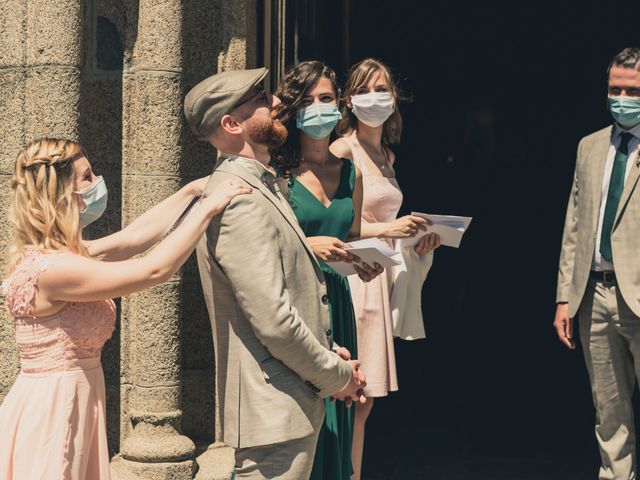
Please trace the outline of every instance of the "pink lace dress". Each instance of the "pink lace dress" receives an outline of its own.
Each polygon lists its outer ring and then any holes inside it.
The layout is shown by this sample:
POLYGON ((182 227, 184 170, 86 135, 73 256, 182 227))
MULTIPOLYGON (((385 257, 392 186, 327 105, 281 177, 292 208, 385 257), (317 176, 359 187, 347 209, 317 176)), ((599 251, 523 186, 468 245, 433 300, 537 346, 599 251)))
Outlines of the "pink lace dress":
POLYGON ((100 354, 104 344, 114 330, 116 313, 113 301, 68 303, 59 313, 44 317, 35 317, 31 313, 39 275, 54 262, 63 261, 69 253, 44 253, 29 248, 22 260, 3 284, 3 290, 10 313, 15 317, 16 338, 20 354, 21 370, 14 384, 0 407, 0 479, 5 480, 109 480, 109 457, 106 438, 105 393, 104 377, 100 361, 100 354))
MULTIPOLYGON (((364 393, 369 397, 384 397, 390 392, 398 390, 393 334, 393 323, 390 305, 390 301, 393 283, 391 269, 386 269, 385 272, 368 283, 364 283, 355 275, 348 277, 356 318, 358 345, 358 358, 367 377, 367 386, 364 393)), ((381 176, 371 172, 359 151, 355 135, 342 138, 350 147, 354 164, 361 170, 363 182, 362 220, 371 223, 390 222, 395 220, 402 205, 403 195, 394 176, 390 177, 381 176)), ((392 240, 387 241, 393 249, 392 240)), ((393 167, 389 164, 389 168, 393 173, 393 167)))

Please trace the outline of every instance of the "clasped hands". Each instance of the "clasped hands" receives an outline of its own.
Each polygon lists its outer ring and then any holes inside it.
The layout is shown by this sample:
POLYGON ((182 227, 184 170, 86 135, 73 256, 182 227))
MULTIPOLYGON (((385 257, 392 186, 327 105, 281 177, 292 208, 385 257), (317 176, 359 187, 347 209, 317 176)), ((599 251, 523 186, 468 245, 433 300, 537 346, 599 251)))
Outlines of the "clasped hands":
POLYGON ((346 406, 349 407, 355 402, 364 403, 367 401, 363 391, 366 384, 365 374, 360 369, 360 362, 356 360, 351 360, 350 352, 345 347, 341 347, 334 351, 344 360, 350 363, 352 370, 351 379, 345 388, 331 397, 332 401, 339 400, 344 401, 346 406))

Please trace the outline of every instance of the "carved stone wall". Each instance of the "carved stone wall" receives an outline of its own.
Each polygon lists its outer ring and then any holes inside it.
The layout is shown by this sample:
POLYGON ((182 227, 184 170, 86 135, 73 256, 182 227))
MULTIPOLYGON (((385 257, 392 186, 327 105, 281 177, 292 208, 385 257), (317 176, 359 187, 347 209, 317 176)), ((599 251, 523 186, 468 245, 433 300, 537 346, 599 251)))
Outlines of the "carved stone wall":
MULTIPOLYGON (((193 178, 209 174, 215 159, 215 150, 196 141, 183 123, 182 102, 187 90, 203 78, 218 71, 256 66, 257 32, 256 0, 5 0, 0 3, 0 227, 0 258, 3 264, 8 244, 7 212, 13 163, 20 147, 41 135, 77 139, 86 147, 94 170, 105 177, 109 190, 108 214, 89 229, 89 236, 101 235, 119 228, 193 178)), ((171 281, 119 301, 118 329, 104 349, 102 360, 106 375, 109 437, 114 479, 228 479, 232 463, 231 450, 217 443, 214 365, 210 327, 193 257, 171 281)), ((20 368, 11 319, 3 308, 0 317, 0 403, 4 398, 20 368)))

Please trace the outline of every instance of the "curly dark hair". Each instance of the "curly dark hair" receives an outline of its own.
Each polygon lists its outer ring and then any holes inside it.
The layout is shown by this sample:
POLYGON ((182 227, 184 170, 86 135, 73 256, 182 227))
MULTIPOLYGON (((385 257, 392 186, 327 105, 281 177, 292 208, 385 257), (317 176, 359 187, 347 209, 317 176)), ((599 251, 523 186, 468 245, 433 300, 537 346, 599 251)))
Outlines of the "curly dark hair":
POLYGON ((289 178, 292 169, 296 168, 300 165, 299 150, 299 135, 296 123, 296 116, 301 107, 305 94, 316 85, 321 78, 329 79, 336 94, 336 98, 340 100, 340 90, 334 70, 320 61, 304 61, 295 65, 287 71, 282 81, 276 90, 275 94, 282 102, 275 107, 275 118, 281 121, 287 129, 288 135, 286 142, 281 146, 272 150, 272 157, 281 173, 285 178, 289 178))

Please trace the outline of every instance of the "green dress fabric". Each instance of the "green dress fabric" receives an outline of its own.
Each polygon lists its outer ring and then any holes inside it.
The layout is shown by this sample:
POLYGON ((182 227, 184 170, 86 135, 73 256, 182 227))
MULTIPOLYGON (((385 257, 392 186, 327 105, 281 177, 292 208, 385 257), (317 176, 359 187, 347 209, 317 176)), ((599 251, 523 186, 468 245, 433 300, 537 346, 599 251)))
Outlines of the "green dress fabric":
MULTIPOLYGON (((320 236, 330 236, 345 241, 352 226, 355 214, 352 199, 355 180, 355 168, 352 162, 345 160, 342 168, 339 187, 330 205, 326 207, 301 183, 292 176, 289 182, 288 199, 303 231, 307 237, 320 236)), ((310 480, 348 480, 352 474, 351 451, 354 423, 355 407, 347 408, 343 402, 332 402, 327 398, 325 402, 326 411, 325 420, 320 432, 310 480)), ((349 350, 353 359, 357 359, 357 342, 355 318, 349 285, 347 279, 333 270, 328 264, 320 262, 326 281, 329 302, 332 334, 335 342, 349 350)))

